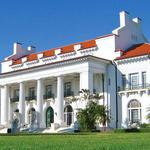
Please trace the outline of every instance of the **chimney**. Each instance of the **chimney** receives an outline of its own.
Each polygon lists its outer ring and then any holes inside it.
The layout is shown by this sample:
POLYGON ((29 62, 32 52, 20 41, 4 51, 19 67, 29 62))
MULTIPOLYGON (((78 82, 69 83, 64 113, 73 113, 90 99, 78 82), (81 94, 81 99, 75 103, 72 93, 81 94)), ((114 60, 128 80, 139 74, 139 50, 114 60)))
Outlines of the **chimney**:
POLYGON ((13 45, 13 53, 14 55, 18 53, 22 48, 22 44, 17 42, 16 41, 13 45))
POLYGON ((28 51, 35 52, 36 51, 36 47, 34 46, 28 46, 27 49, 28 51))
POLYGON ((130 21, 130 17, 128 12, 127 11, 123 11, 121 12, 120 13, 120 26, 122 27, 127 25, 127 23, 128 25, 130 21))
POLYGON ((131 20, 135 21, 134 22, 140 25, 142 23, 142 19, 138 17, 135 18, 131 20))

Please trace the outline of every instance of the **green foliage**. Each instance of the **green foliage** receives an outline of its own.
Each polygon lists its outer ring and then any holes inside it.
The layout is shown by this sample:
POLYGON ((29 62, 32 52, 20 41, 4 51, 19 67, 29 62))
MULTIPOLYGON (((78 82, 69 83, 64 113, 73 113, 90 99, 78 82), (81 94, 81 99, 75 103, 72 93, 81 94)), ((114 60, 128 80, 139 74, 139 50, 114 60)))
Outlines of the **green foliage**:
POLYGON ((124 133, 137 132, 146 133, 150 132, 150 128, 139 128, 141 129, 135 128, 131 128, 127 129, 115 129, 114 132, 117 133, 124 133))
POLYGON ((136 132, 140 132, 140 129, 136 128, 127 128, 125 129, 115 129, 114 132, 117 133, 125 133, 136 132))
POLYGON ((90 101, 87 105, 85 109, 81 110, 78 114, 78 121, 80 125, 81 130, 91 130, 96 129, 95 126, 96 122, 98 121, 98 122, 103 124, 105 126, 107 120, 108 122, 109 118, 109 116, 108 118, 106 107, 102 105, 100 105, 93 101, 90 101))
POLYGON ((142 123, 144 124, 140 124, 140 128, 150 128, 150 124, 142 123))
POLYGON ((105 106, 101 105, 99 105, 99 99, 100 101, 103 97, 104 96, 97 94, 99 93, 90 94, 90 91, 86 89, 82 89, 82 90, 78 92, 81 93, 81 99, 84 100, 88 100, 87 105, 85 109, 80 111, 78 115, 78 121, 80 125, 81 130, 94 130, 96 129, 95 125, 97 121, 105 127, 107 121, 109 121, 108 111, 107 110, 105 106))
POLYGON ((140 131, 141 132, 145 133, 143 132, 147 133, 150 132, 150 128, 141 128, 140 131))

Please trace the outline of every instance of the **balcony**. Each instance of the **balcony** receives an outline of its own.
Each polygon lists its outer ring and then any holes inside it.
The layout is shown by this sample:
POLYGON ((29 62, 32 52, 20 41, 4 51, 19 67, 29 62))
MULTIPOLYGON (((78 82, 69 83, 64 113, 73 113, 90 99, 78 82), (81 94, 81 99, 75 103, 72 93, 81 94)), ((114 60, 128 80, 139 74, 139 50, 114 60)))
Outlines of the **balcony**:
POLYGON ((150 89, 150 84, 148 83, 144 84, 140 84, 136 85, 133 86, 131 85, 128 87, 124 87, 120 88, 119 86, 118 91, 120 94, 124 93, 128 93, 126 94, 130 93, 134 93, 132 92, 136 93, 141 92, 146 92, 146 90, 148 94, 150 89))
POLYGON ((150 84, 146 83, 147 84, 140 84, 132 86, 130 84, 130 87, 126 88, 128 87, 120 88, 117 90, 119 91, 124 91, 135 90, 146 89, 150 89, 150 84))
POLYGON ((64 93, 64 97, 67 97, 74 96, 74 92, 72 91, 67 91, 65 92, 64 93))
POLYGON ((27 101, 29 101, 36 100, 36 96, 29 96, 24 99, 27 101))
POLYGON ((13 97, 15 98, 10 98, 10 101, 13 102, 18 102, 19 101, 19 97, 13 97))
POLYGON ((43 99, 50 99, 54 98, 54 94, 52 92, 51 94, 47 94, 43 95, 43 99))

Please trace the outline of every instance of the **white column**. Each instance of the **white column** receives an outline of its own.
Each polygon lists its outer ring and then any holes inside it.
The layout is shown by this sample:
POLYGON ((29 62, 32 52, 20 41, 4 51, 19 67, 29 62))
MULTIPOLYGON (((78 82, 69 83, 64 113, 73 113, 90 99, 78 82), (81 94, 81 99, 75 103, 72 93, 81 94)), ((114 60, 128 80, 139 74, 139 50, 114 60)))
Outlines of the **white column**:
POLYGON ((81 72, 80 75, 80 91, 82 89, 86 89, 90 90, 91 93, 93 93, 93 72, 89 71, 84 71, 86 72, 81 72))
POLYGON ((20 124, 22 128, 25 124, 25 85, 22 81, 19 86, 20 86, 19 91, 19 106, 20 120, 20 124))
POLYGON ((2 94, 1 99, 1 124, 4 125, 8 126, 8 112, 9 112, 8 108, 9 104, 9 87, 6 85, 4 85, 4 86, 1 93, 2 94))
POLYGON ((39 128, 44 128, 44 122, 43 119, 44 121, 43 110, 43 80, 42 79, 38 79, 37 82, 37 121, 39 128))
POLYGON ((63 76, 58 76, 57 79, 57 105, 56 103, 57 107, 57 122, 61 125, 63 122, 63 114, 64 104, 63 106, 64 100, 64 85, 63 76))

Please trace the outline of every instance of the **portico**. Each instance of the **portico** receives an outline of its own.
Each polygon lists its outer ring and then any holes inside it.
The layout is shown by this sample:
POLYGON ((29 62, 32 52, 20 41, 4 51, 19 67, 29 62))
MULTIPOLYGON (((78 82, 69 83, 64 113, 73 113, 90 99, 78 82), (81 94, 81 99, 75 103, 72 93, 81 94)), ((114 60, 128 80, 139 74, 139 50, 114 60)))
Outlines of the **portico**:
MULTIPOLYGON (((65 70, 60 73, 56 74, 52 74, 49 76, 44 77, 37 74, 36 76, 29 79, 23 80, 20 81, 20 73, 18 73, 18 78, 12 81, 12 83, 7 85, 7 84, 1 87, 1 91, 4 96, 0 98, 5 97, 5 101, 2 99, 1 109, 1 113, 6 115, 1 115, 1 124, 3 125, 12 126, 13 115, 15 110, 18 109, 19 113, 18 118, 19 122, 18 126, 22 128, 26 126, 30 126, 33 121, 37 128, 46 128, 47 124, 48 124, 48 120, 53 120, 53 122, 49 122, 60 126, 66 126, 74 123, 76 116, 77 112, 73 113, 78 109, 77 106, 81 108, 85 107, 85 103, 78 102, 68 103, 68 99, 72 97, 72 96, 79 97, 79 91, 82 89, 89 89, 91 93, 96 92, 102 93, 104 91, 103 86, 102 75, 104 74, 105 64, 101 70, 97 69, 94 70, 87 65, 87 69, 82 70, 80 67, 76 69, 75 72, 65 73, 65 70), (50 112, 54 114, 48 116, 52 117, 48 119, 47 117, 50 112), (50 106, 52 111, 47 112, 50 106), (71 121, 67 121, 67 117, 71 119, 71 121), (35 114, 35 118, 33 117, 35 114), (30 110, 36 110, 35 111, 30 110)), ((28 73, 21 74, 21 76, 28 76, 28 73)), ((7 81, 9 78, 7 76, 7 81)))

